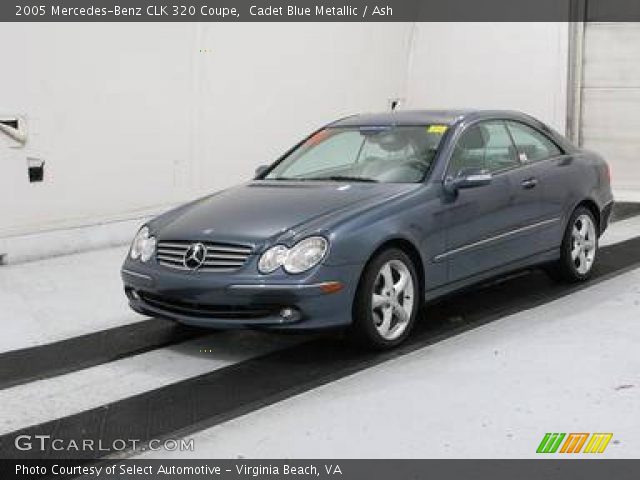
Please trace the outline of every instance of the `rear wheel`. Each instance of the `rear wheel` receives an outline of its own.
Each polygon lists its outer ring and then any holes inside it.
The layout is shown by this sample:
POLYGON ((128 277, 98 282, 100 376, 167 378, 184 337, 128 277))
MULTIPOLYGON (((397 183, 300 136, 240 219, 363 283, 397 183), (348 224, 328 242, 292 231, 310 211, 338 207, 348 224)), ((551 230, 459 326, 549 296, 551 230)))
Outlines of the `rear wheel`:
POLYGON ((552 277, 561 280, 573 282, 586 281, 591 275, 597 258, 598 248, 598 231, 594 216, 590 210, 584 207, 578 207, 571 216, 565 232, 561 248, 561 259, 549 269, 552 277))
POLYGON ((409 335, 421 304, 421 295, 415 267, 411 259, 402 250, 391 248, 382 252, 372 259, 366 267, 357 290, 354 306, 354 315, 352 327, 352 335, 360 344, 379 349, 391 348, 399 344, 409 335))

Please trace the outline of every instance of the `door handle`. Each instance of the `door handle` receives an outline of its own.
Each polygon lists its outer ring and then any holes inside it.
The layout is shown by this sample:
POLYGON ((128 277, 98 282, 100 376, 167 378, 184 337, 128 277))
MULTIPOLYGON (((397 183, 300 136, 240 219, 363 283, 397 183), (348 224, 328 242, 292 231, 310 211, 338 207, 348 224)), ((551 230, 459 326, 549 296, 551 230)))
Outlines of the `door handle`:
POLYGON ((536 187, 538 183, 537 179, 532 177, 521 182, 521 186, 525 189, 531 189, 536 187))

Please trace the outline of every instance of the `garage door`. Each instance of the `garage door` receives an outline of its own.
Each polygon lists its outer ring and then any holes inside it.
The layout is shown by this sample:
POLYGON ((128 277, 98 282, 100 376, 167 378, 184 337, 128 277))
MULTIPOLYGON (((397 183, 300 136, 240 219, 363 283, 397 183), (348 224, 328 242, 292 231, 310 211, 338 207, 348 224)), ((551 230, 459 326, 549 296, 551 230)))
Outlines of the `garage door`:
POLYGON ((614 189, 622 194, 628 192, 640 195, 640 23, 588 23, 585 30, 582 103, 581 140, 584 147, 602 153, 611 164, 614 189))

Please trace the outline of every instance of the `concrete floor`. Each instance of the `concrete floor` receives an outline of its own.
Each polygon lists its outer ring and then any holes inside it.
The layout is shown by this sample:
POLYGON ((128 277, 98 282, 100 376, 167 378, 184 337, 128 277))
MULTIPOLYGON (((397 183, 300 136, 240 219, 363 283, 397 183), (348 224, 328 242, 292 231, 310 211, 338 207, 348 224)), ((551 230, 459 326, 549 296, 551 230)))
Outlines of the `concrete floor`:
POLYGON ((640 456, 640 290, 640 270, 636 270, 546 305, 513 315, 468 332, 193 435, 196 449, 192 453, 166 452, 145 453, 141 458, 242 458, 515 458, 534 457, 537 446, 546 432, 614 432, 614 438, 606 453, 607 458, 619 457, 636 458, 640 456))
POLYGON ((144 318, 130 310, 123 294, 119 270, 128 250, 127 245, 107 249, 51 258, 37 261, 0 267, 0 324, 4 330, 0 340, 0 353, 13 350, 41 345, 138 321, 144 318))
POLYGON ((636 203, 640 202, 640 190, 636 189, 614 189, 614 197, 617 202, 636 202, 636 203))
POLYGON ((0 436, 23 427, 46 422, 94 408, 195 376, 216 370, 300 342, 304 337, 281 336, 255 332, 220 332, 190 341, 58 376, 0 390, 0 403, 2 410, 0 417, 0 436), (215 351, 215 355, 202 354, 205 349, 215 351))
MULTIPOLYGON (((195 439, 194 458, 259 457, 419 458, 442 457, 515 458, 532 456, 545 432, 614 432, 614 439, 606 453, 607 458, 640 456, 640 348, 640 270, 634 270, 550 303, 509 316, 275 404, 190 436, 195 439)), ((303 337, 286 337, 250 332, 225 332, 55 377, 0 390, 0 434, 89 409, 239 362, 302 341, 303 337), (213 348, 214 355, 199 354, 202 347, 213 348)), ((119 268, 126 246, 0 268, 0 323, 3 327, 0 352, 35 346, 139 321, 145 318, 130 312, 121 291, 119 268)), ((609 244, 640 236, 640 216, 613 224, 601 243, 609 244)), ((179 452, 156 452, 142 457, 180 457, 179 452)))

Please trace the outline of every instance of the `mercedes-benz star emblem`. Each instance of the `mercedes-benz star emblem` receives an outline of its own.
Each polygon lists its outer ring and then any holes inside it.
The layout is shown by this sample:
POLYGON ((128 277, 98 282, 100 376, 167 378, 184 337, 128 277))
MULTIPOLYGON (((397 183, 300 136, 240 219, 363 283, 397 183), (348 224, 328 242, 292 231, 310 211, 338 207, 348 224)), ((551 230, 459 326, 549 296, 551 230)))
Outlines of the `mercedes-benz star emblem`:
POLYGON ((200 267, 204 263, 206 256, 207 251, 205 245, 201 243, 195 243, 190 246, 185 253, 183 261, 185 267, 194 270, 200 267))

